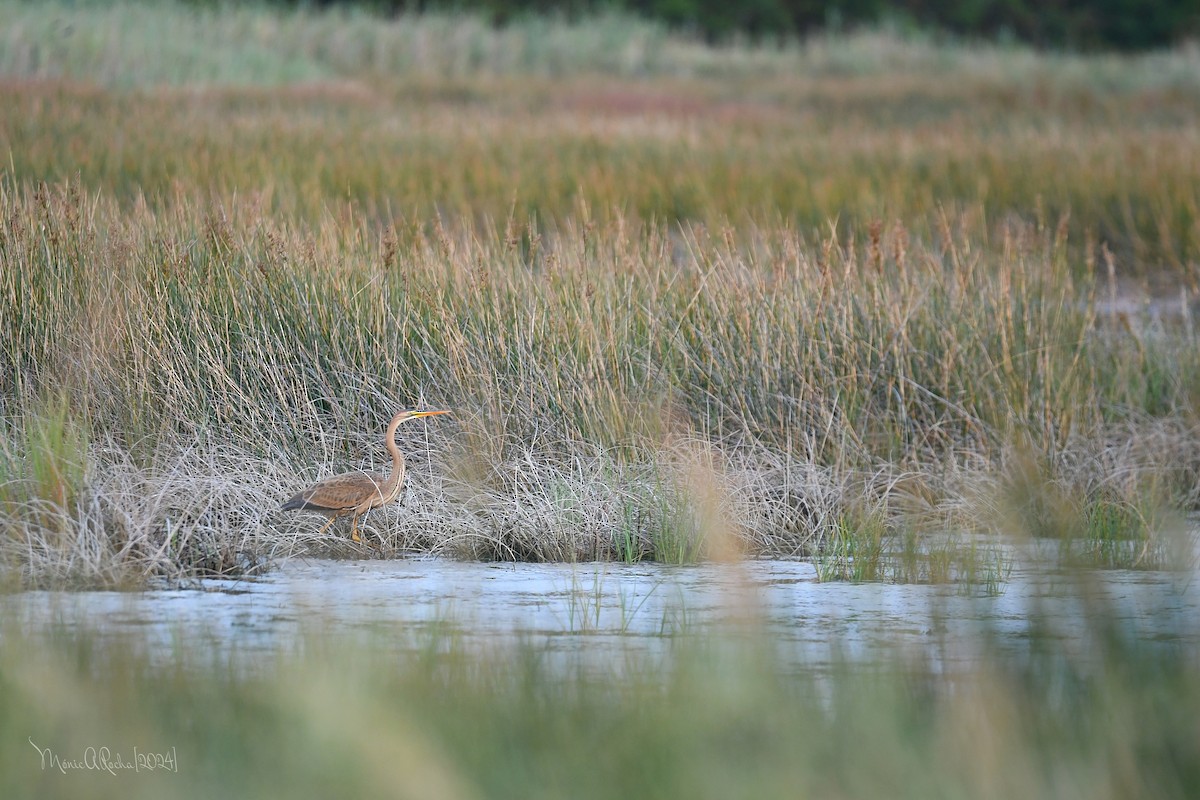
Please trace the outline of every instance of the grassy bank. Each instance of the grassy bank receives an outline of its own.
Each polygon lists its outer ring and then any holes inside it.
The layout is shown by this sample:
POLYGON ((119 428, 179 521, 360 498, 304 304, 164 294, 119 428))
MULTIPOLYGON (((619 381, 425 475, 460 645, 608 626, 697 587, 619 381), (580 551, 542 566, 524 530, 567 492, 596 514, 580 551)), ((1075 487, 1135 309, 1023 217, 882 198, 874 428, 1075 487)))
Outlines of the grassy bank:
POLYGON ((687 560, 743 553, 826 554, 830 577, 930 579, 962 571, 922 543, 925 532, 984 529, 1088 540, 1098 563, 1159 567, 1173 560, 1163 538, 1198 501, 1193 306, 1200 239, 1197 74, 1190 50, 1135 58, 1040 56, 1017 49, 948 47, 872 34, 762 48, 710 49, 619 18, 594 27, 534 21, 495 32, 470 20, 121 5, 2 4, 8 31, 0 40, 0 146, 8 161, 0 187, 0 555, 8 585, 138 584, 150 576, 251 570, 289 552, 360 552, 273 508, 308 480, 381 461, 380 428, 396 407, 421 402, 455 409, 454 420, 401 431, 412 483, 407 505, 377 512, 366 527, 384 554, 416 549, 482 558, 687 560), (221 41, 226 57, 173 58, 160 44, 221 41), (919 557, 897 573, 860 556, 898 548, 919 557), (614 62, 613 36, 629 43, 632 61, 614 62))
POLYGON ((418 399, 457 411, 452 422, 403 431, 414 483, 408 508, 383 512, 379 538, 391 551, 416 547, 480 558, 690 558, 730 551, 810 554, 836 530, 1004 526, 1004 508, 1017 508, 1017 530, 1056 534, 1055 518, 1105 503, 1125 512, 1135 539, 1155 537, 1164 508, 1194 507, 1196 449, 1190 433, 1195 351, 1186 319, 1152 333, 1096 316, 1104 281, 1076 279, 1051 235, 1015 228, 999 252, 971 254, 970 218, 945 222, 951 238, 936 250, 895 228, 862 249, 831 239, 810 244, 789 230, 756 231, 751 245, 695 228, 566 226, 550 235, 524 224, 503 229, 385 229, 346 219, 290 228, 241 206, 126 211, 113 201, 59 186, 46 191, 10 186, 3 193, 7 269, 3 281, 7 426, 3 446, 9 563, 36 580, 45 561, 81 578, 198 568, 222 570, 303 543, 304 524, 272 513, 276 503, 321 469, 379 461, 379 430, 391 407, 418 399))

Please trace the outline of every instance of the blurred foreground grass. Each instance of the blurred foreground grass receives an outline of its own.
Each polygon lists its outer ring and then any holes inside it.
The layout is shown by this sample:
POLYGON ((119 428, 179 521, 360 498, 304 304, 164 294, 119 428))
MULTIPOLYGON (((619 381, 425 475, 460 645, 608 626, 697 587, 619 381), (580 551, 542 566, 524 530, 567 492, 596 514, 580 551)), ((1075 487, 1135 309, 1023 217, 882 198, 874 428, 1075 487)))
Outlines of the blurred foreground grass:
POLYGON ((1192 798, 1200 775, 1197 721, 1200 716, 1200 679, 1195 642, 1139 636, 1138 621, 1116 618, 1080 571, 1062 580, 1063 592, 1079 591, 1084 611, 1069 648, 1032 611, 1027 648, 1001 647, 995 631, 981 630, 972 667, 948 669, 934 645, 920 654, 883 651, 871 662, 838 661, 822 670, 788 663, 755 624, 708 633, 684 632, 666 641, 660 655, 624 651, 607 641, 598 651, 552 649, 529 638, 481 652, 466 646, 451 630, 427 629, 412 650, 396 650, 406 632, 377 629, 365 637, 312 624, 307 635, 272 655, 243 659, 214 658, 202 638, 181 630, 173 648, 150 653, 142 641, 105 639, 66 629, 30 638, 6 629, 0 654, 0 788, 5 797, 326 797, 332 794, 426 798, 513 797, 857 797, 1192 798), (174 754, 179 772, 106 772, 70 766, 88 759, 88 748, 109 747, 111 760, 133 763, 133 752, 174 754))

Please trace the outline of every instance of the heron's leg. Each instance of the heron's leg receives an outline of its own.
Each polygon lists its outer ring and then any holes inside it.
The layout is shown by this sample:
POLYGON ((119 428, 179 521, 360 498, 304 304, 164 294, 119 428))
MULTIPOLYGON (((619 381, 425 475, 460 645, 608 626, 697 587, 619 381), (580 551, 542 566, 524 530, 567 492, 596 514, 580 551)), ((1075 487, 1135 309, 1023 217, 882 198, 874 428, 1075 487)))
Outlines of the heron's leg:
POLYGON ((357 526, 358 522, 359 514, 357 513, 353 515, 351 537, 353 542, 361 543, 361 538, 359 535, 357 526))
POLYGON ((318 537, 322 534, 338 519, 338 515, 333 515, 328 521, 318 532, 318 537))
MULTIPOLYGON (((370 546, 377 551, 381 550, 380 544, 373 540, 367 540, 366 543, 370 546)), ((364 517, 368 519, 370 514, 374 509, 368 509, 364 513, 364 517)))

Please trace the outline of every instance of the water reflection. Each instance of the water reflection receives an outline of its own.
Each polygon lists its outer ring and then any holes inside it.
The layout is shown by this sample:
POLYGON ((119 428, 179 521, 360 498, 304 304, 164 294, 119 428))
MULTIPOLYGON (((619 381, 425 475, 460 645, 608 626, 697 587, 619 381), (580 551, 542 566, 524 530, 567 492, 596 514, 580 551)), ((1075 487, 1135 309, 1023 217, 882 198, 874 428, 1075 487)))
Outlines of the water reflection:
POLYGON ((662 654, 677 637, 764 629, 782 656, 808 668, 908 651, 945 670, 981 658, 981 634, 997 647, 1028 648, 1033 618, 1064 652, 1086 653, 1094 627, 1081 622, 1101 604, 1118 630, 1145 641, 1193 647, 1200 642, 1200 593, 1188 576, 1164 572, 1015 570, 999 596, 973 596, 960 586, 819 583, 813 566, 806 561, 764 560, 682 567, 647 564, 485 564, 421 558, 383 561, 296 560, 255 581, 202 581, 193 588, 138 592, 32 592, 0 597, 0 613, 28 636, 87 629, 103 640, 140 642, 155 656, 167 657, 182 645, 202 643, 216 660, 254 660, 257 655, 304 646, 306 630, 331 630, 392 641, 399 650, 429 648, 448 630, 456 646, 491 648, 520 639, 553 656, 603 658, 614 652, 662 654))

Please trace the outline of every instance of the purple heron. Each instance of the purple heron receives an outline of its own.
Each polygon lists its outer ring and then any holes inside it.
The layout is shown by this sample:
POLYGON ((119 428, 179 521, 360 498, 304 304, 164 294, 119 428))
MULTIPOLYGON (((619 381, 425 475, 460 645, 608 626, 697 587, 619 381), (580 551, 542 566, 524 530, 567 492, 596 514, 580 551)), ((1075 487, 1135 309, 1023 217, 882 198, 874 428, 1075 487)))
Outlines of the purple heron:
POLYGON ((327 478, 297 493, 283 505, 281 510, 301 510, 318 512, 330 516, 329 520, 317 534, 324 533, 339 517, 352 514, 351 539, 356 542, 361 542, 357 527, 358 518, 366 512, 395 500, 400 494, 405 473, 405 461, 395 441, 395 434, 399 424, 412 419, 450 413, 445 410, 426 411, 404 410, 395 415, 389 423, 385 436, 385 444, 392 457, 392 473, 388 476, 378 473, 348 472, 327 478))

